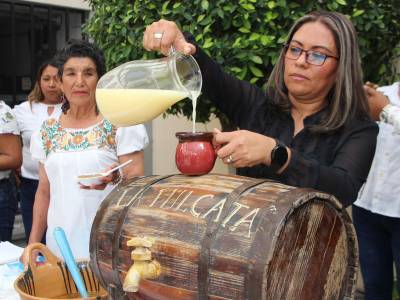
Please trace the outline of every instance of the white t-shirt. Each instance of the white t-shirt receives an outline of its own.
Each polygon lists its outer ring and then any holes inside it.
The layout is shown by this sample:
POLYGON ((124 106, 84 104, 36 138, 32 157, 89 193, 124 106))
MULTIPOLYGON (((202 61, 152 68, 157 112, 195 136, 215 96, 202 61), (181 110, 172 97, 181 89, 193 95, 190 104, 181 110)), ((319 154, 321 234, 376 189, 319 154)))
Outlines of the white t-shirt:
MULTIPOLYGON (((17 123, 16 119, 11 108, 3 101, 0 101, 0 134, 10 134, 19 135, 20 133, 17 123)), ((5 170, 1 171, 0 172, 0 179, 8 178, 11 171, 11 170, 5 170)))
MULTIPOLYGON (((400 218, 400 186, 399 182, 400 174, 400 135, 395 121, 391 123, 379 122, 379 133, 377 139, 377 143, 376 150, 372 165, 366 182, 359 192, 358 200, 353 204, 375 213, 387 216, 400 218)), ((379 88, 378 90, 382 92, 389 97, 391 103, 396 106, 400 106, 400 97, 398 93, 399 82, 392 85, 379 88)))
POLYGON ((98 208, 103 200, 113 187, 110 183, 105 190, 89 190, 81 189, 77 181, 77 175, 102 171, 111 165, 118 162, 118 156, 142 150, 148 143, 148 138, 144 125, 139 125, 117 129, 109 121, 105 120, 87 128, 81 129, 63 128, 57 120, 49 119, 43 123, 41 129, 32 135, 31 146, 32 156, 43 163, 50 185, 50 202, 48 210, 46 244, 53 253, 61 258, 61 254, 53 237, 53 229, 59 226, 64 229, 67 238, 70 244, 75 259, 89 259, 89 244, 91 227, 98 208))
POLYGON ((21 175, 26 178, 38 180, 38 162, 32 158, 30 150, 30 141, 33 132, 38 130, 45 120, 51 118, 58 119, 61 113, 61 104, 49 105, 39 102, 35 102, 29 103, 29 100, 15 106, 13 110, 16 117, 19 128, 21 132, 23 146, 22 150, 23 158, 23 163, 21 169, 21 175), (55 107, 49 116, 48 111, 48 107, 55 107))

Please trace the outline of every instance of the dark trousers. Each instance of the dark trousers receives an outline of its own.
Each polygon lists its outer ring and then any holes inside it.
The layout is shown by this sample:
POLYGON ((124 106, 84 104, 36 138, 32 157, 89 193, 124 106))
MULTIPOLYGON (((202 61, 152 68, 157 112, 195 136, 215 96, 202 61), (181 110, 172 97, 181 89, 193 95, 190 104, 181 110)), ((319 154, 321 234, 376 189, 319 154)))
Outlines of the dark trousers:
POLYGON ((33 214, 33 208, 35 197, 36 192, 38 185, 38 180, 29 179, 27 178, 21 177, 21 183, 19 189, 20 205, 23 221, 25 232, 26 238, 28 241, 32 226, 33 214))
POLYGON ((18 203, 17 204, 16 190, 15 185, 9 178, 0 180, 0 241, 11 241, 14 222, 16 212, 18 203))
POLYGON ((361 271, 363 276, 365 289, 365 300, 392 300, 393 276, 393 261, 395 262, 398 278, 400 275, 400 218, 389 217, 373 213, 357 206, 353 205, 352 211, 353 215, 353 220, 356 231, 359 244, 361 271))

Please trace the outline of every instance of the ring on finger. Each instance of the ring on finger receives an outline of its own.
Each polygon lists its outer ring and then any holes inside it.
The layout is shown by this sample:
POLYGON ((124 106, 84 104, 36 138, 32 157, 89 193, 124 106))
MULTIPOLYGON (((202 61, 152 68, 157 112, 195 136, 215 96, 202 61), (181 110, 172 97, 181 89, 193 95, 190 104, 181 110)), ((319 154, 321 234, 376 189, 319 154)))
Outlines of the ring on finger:
POLYGON ((157 32, 158 33, 154 33, 154 38, 157 39, 162 39, 163 35, 163 33, 157 32))
POLYGON ((227 161, 228 165, 229 164, 233 162, 233 158, 232 155, 229 155, 227 161))

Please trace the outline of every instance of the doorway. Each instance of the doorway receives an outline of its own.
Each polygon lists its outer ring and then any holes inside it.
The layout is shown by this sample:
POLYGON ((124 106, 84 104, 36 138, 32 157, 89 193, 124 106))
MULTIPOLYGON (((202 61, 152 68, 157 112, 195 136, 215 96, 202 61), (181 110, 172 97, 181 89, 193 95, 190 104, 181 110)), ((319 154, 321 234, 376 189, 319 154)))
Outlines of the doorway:
POLYGON ((56 52, 62 48, 69 39, 74 38, 78 39, 83 38, 81 28, 88 17, 88 11, 41 4, 35 4, 17 0, 13 1, 0 1, 0 46, 0 90, 0 99, 5 101, 11 107, 26 100, 28 95, 34 84, 37 70, 43 61, 52 57, 56 52))

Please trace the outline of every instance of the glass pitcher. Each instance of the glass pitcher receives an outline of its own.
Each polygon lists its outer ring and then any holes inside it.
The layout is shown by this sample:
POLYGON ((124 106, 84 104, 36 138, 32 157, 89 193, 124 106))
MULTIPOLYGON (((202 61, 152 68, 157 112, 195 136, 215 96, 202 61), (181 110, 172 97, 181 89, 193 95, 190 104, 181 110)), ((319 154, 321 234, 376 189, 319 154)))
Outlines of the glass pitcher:
POLYGON ((96 92, 96 99, 98 107, 103 116, 116 126, 129 126, 146 122, 157 117, 175 103, 185 98, 197 99, 200 93, 202 84, 202 77, 200 69, 194 57, 171 51, 170 55, 163 58, 151 60, 140 60, 128 62, 117 67, 111 70, 101 77, 97 85, 96 92))

